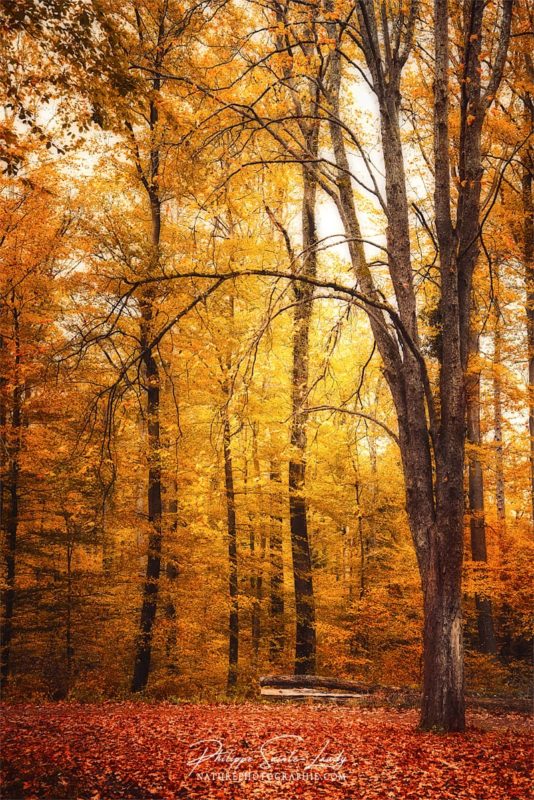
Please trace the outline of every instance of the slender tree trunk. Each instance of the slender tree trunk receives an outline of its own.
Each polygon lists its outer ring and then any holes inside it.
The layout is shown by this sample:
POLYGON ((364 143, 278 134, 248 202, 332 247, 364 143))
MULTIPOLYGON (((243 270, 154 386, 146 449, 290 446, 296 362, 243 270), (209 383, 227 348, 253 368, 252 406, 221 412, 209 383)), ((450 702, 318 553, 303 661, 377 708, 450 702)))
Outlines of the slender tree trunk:
POLYGON ((495 460, 496 502, 497 512, 502 533, 504 533, 506 516, 503 441, 502 385, 500 370, 502 363, 502 327, 500 297, 500 270, 498 262, 494 270, 494 341, 493 364, 493 403, 494 425, 495 460))
POLYGON ((161 567, 162 543, 162 495, 161 472, 160 411, 160 383, 159 366, 149 345, 151 334, 152 308, 152 299, 146 299, 143 303, 143 318, 141 346, 145 354, 143 359, 146 373, 148 443, 148 515, 149 531, 147 560, 138 638, 137 638, 134 670, 132 682, 132 692, 143 691, 147 686, 151 661, 153 630, 157 608, 161 567))
MULTIPOLYGON (((471 550, 472 561, 480 563, 487 563, 486 531, 484 501, 484 485, 482 465, 479 451, 481 446, 480 413, 480 387, 481 379, 480 370, 477 364, 472 364, 466 378, 467 428, 467 439, 472 448, 468 461, 469 515, 471 550)), ((475 604, 477 613, 478 647, 482 653, 495 653, 496 646, 491 599, 483 594, 475 593, 475 604)), ((470 336, 470 354, 472 359, 477 359, 479 352, 479 338, 472 330, 470 336)))
POLYGON ((376 443, 375 438, 369 434, 367 422, 365 420, 365 425, 369 450, 369 454, 371 470, 371 480, 372 478, 370 506, 371 511, 369 515, 369 526, 367 538, 368 549, 371 551, 376 547, 376 537, 375 512, 377 505, 379 481, 378 472, 376 443))
POLYGON ((3 689, 10 672, 11 645, 13 633, 13 620, 15 603, 16 583, 16 560, 19 507, 18 487, 19 479, 18 455, 13 454, 11 456, 11 462, 9 476, 9 510, 6 529, 7 533, 7 539, 5 555, 6 567, 6 587, 4 591, 4 608, 2 632, 2 654, 1 675, 3 689))
MULTIPOLYGON (((229 638, 227 688, 228 694, 235 692, 238 680, 239 629, 238 573, 236 512, 233 467, 231 447, 231 432, 228 408, 226 404, 223 409, 223 442, 225 487, 227 510, 228 557, 230 610, 229 617, 229 638)), ((229 389, 224 392, 228 396, 229 389)))
POLYGON ((14 386, 12 394, 12 401, 10 435, 8 444, 9 458, 9 468, 8 491, 9 505, 6 528, 7 539, 5 549, 6 575, 6 585, 4 593, 1 648, 1 665, 0 674, 3 691, 10 672, 11 645, 13 633, 13 624, 16 590, 16 563, 19 517, 19 461, 21 445, 22 401, 22 384, 20 373, 21 358, 20 353, 20 332, 19 313, 15 305, 15 300, 13 296, 13 331, 15 351, 14 368, 14 386))
POLYGON ((252 667, 256 667, 259 644, 259 611, 257 599, 257 565, 256 540, 255 525, 256 521, 254 512, 251 506, 254 494, 250 492, 248 476, 249 466, 247 459, 245 455, 244 464, 244 493, 248 507, 248 526, 250 557, 250 572, 249 583, 251 603, 251 634, 252 656, 252 667))
POLYGON ((265 555, 266 541, 262 503, 261 476, 260 464, 258 455, 257 430, 255 426, 253 429, 252 458, 254 470, 254 479, 257 511, 256 518, 253 514, 250 519, 250 543, 253 574, 251 578, 252 608, 251 632, 254 669, 257 665, 261 638, 261 608, 263 596, 263 562, 265 555), (259 549, 257 545, 256 529, 259 534, 259 549))
MULTIPOLYGON (((131 688, 133 692, 143 691, 147 686, 151 664, 153 631, 157 611, 162 555, 162 477, 160 421, 161 378, 157 352, 152 346, 154 316, 157 309, 154 285, 149 284, 140 299, 141 320, 140 327, 140 344, 146 384, 147 406, 146 410, 148 439, 147 455, 148 463, 148 516, 149 530, 147 559, 138 637, 137 636, 134 668, 131 688)), ((158 270, 160 263, 161 211, 160 182, 160 151, 157 141, 159 117, 158 99, 162 84, 161 67, 163 50, 161 46, 164 37, 167 7, 164 3, 159 20, 157 45, 154 49, 154 69, 151 83, 153 92, 149 102, 148 125, 152 142, 146 171, 137 160, 137 169, 149 202, 151 218, 151 256, 147 272, 151 274, 158 270)), ((140 46, 144 45, 143 32, 138 15, 139 37, 140 46)))
MULTIPOLYGON (((309 353, 309 334, 312 309, 312 293, 308 286, 300 287, 295 284, 294 291, 297 304, 294 315, 293 342, 292 389, 291 456, 289 463, 289 506, 296 616, 295 674, 313 674, 316 670, 316 628, 311 549, 308 526, 305 492, 306 464, 306 413, 308 385, 309 353)), ((303 168, 303 209, 302 214, 304 271, 309 275, 316 275, 316 226, 315 217, 316 183, 303 168)))
POLYGON ((356 503, 358 508, 357 515, 358 535, 359 539, 360 571, 360 582, 359 599, 362 600, 364 598, 366 590, 366 545, 363 527, 363 518, 361 513, 360 504, 361 487, 359 479, 357 477, 355 484, 356 503))
POLYGON ((273 665, 278 663, 285 646, 284 614, 285 610, 284 595, 284 579, 282 541, 282 527, 283 523, 281 511, 281 503, 282 485, 279 467, 276 462, 272 460, 270 471, 271 520, 269 546, 270 572, 270 617, 271 627, 269 645, 270 660, 273 665))
MULTIPOLYGON (((350 456, 354 473, 354 481, 356 512, 356 522, 358 534, 359 556, 359 599, 362 600, 365 595, 366 589, 366 555, 368 547, 364 530, 363 520, 363 516, 361 512, 361 504, 362 496, 359 466, 359 455, 357 442, 355 442, 355 448, 354 455, 351 451, 350 456)), ((353 592, 352 580, 348 597, 352 602, 353 592)))
MULTIPOLYGON (((246 498, 248 507, 248 526, 250 557, 250 571, 249 584, 251 603, 251 639, 252 657, 251 661, 253 670, 256 670, 257 666, 260 642, 261 626, 261 581, 259 559, 259 551, 256 532, 256 526, 260 524, 260 514, 254 512, 252 505, 255 499, 255 491, 258 491, 258 482, 256 469, 255 490, 250 491, 249 482, 249 464, 245 456, 244 467, 244 494, 246 498)), ((253 451, 255 446, 253 438, 253 451)))
POLYGON ((73 664, 73 660, 74 650, 72 640, 72 605, 73 601, 72 582, 72 562, 74 547, 74 531, 69 529, 69 524, 67 521, 67 549, 66 553, 67 573, 67 587, 66 610, 66 650, 67 678, 65 690, 65 696, 67 696, 72 684, 73 664))
POLYGON ((114 490, 112 489, 108 496, 104 499, 102 515, 102 570, 105 577, 110 578, 114 564, 115 552, 115 544, 110 530, 108 526, 108 519, 113 518, 114 508, 114 490))
MULTIPOLYGON (((531 511, 532 521, 534 525, 534 205, 533 196, 534 148, 529 144, 523 156, 522 187, 522 197, 524 217, 523 230, 523 241, 525 272, 527 327, 529 403, 530 466, 532 499, 531 511)), ((527 123, 534 127, 534 100, 528 93, 524 101, 527 123)), ((532 60, 528 58, 527 65, 528 73, 531 79, 534 75, 534 70, 532 66, 532 60)))
MULTIPOLYGON (((9 462, 5 448, 0 448, 0 529, 4 531, 5 525, 5 496, 7 472, 6 467, 9 462)), ((7 374, 0 374, 0 430, 5 433, 7 416, 6 403, 6 395, 5 388, 7 381, 7 374)), ((0 332, 0 365, 3 364, 5 345, 4 338, 0 332)), ((5 303, 0 303, 0 320, 7 307, 5 303)))
MULTIPOLYGON (((156 354, 151 346, 153 331, 154 301, 153 289, 148 288, 141 300, 141 349, 146 381, 148 446, 147 450, 148 466, 148 515, 149 531, 147 560, 138 638, 137 636, 134 669, 131 688, 133 692, 143 691, 147 686, 151 663, 153 630, 157 609, 161 569, 162 547, 162 479, 161 456, 160 411, 161 377, 156 354)), ((161 205, 158 192, 154 185, 157 174, 158 157, 153 154, 153 185, 149 192, 152 226, 152 244, 154 263, 159 264, 159 250, 161 230, 161 205)), ((157 108, 152 110, 154 127, 157 119, 157 108)))
MULTIPOLYGON (((250 580, 251 586, 252 601, 251 624, 251 637, 253 660, 253 666, 255 670, 257 665, 261 635, 261 578, 258 572, 257 564, 252 567, 256 574, 252 575, 250 580)), ((251 528, 250 535, 251 555, 254 563, 258 558, 258 551, 256 548, 254 528, 251 528)))
MULTIPOLYGON (((176 645, 177 641, 176 624, 176 607, 174 599, 174 594, 179 573, 178 565, 176 560, 173 556, 168 556, 166 562, 165 573, 168 584, 168 590, 167 600, 165 606, 165 616, 168 627, 165 647, 167 662, 167 670, 172 673, 177 673, 176 656, 176 645)), ((179 523, 178 516, 178 484, 175 476, 171 482, 171 496, 168 503, 168 512, 170 519, 170 546, 174 545, 179 523)))

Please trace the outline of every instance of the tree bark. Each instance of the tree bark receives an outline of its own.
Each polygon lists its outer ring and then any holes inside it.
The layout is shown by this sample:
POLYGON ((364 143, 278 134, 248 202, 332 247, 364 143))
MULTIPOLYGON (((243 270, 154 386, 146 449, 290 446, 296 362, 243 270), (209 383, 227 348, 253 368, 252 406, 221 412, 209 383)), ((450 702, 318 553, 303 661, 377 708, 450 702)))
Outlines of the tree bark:
MULTIPOLYGON (((534 167, 534 148, 530 143, 526 148, 522 158, 522 201, 524 217, 523 228, 523 243, 525 274, 527 329, 529 411, 530 467, 531 489, 532 494, 531 517, 534 526, 534 205, 532 188, 534 167)), ((524 98, 525 114, 529 128, 534 127, 534 99, 528 93, 524 98)), ((534 78, 534 70, 531 57, 527 56, 527 72, 530 78, 534 78)))
MULTIPOLYGON (((235 692, 238 680, 239 630, 238 572, 237 549, 237 533, 233 465, 231 447, 231 432, 228 408, 226 404, 223 409, 223 441, 225 488, 227 511, 228 563, 229 598, 230 602, 229 623, 228 631, 229 639, 227 685, 227 691, 230 695, 235 692)), ((225 393, 228 398, 229 389, 225 393)))
MULTIPOLYGON (((354 474, 354 482, 356 513, 356 525, 358 533, 359 557, 359 599, 362 600, 366 592, 366 569, 368 542, 364 532, 363 517, 361 510, 362 490, 360 475, 358 446, 356 440, 354 454, 350 453, 350 457, 354 474)), ((354 537, 351 537, 350 570, 349 599, 349 603, 352 604, 354 592, 353 577, 353 557, 354 537)))
MULTIPOLYGON (((157 608, 161 567, 162 543, 162 500, 160 422, 160 383, 159 366, 149 344, 151 337, 152 299, 148 296, 142 303, 142 323, 141 346, 144 353, 143 359, 146 375, 148 447, 148 519, 149 527, 148 550, 143 597, 137 641, 132 686, 132 692, 143 691, 147 686, 151 661, 153 630, 157 608)), ((157 234, 159 242, 159 228, 157 234)))
MULTIPOLYGON (((422 729, 433 730, 462 731, 465 725, 463 662, 463 639, 459 569, 446 569, 447 559, 447 548, 439 545, 431 553, 424 594, 423 694, 420 725, 422 729)), ((439 533, 443 542, 447 537, 447 529, 444 521, 439 533)), ((450 538, 457 538, 457 531, 453 528, 450 533, 450 538)))
MULTIPOLYGON (((165 616, 168 628, 165 647, 166 651, 167 665, 168 672, 177 673, 176 654, 177 635, 176 630, 176 607, 174 599, 174 593, 179 573, 179 569, 176 559, 170 554, 166 560, 165 573, 168 584, 168 591, 167 600, 165 606, 165 616)), ((179 523, 178 515, 179 511, 178 494, 178 484, 175 476, 170 482, 172 494, 168 502, 168 513, 170 518, 171 546, 174 545, 179 523)))
POLYGON ((4 592, 1 649, 1 665, 0 669, 1 687, 3 692, 10 673, 11 646, 13 634, 13 622, 16 594, 16 563, 19 517, 19 463, 21 444, 22 400, 23 387, 20 372, 21 359, 20 346, 20 320, 15 298, 13 293, 12 313, 13 317, 13 338, 15 350, 10 433, 8 445, 9 470, 8 487, 9 502, 6 529, 7 539, 5 549, 6 575, 6 586, 4 592))
MULTIPOLYGON (((161 379, 157 353, 151 344, 153 333, 153 323, 156 306, 154 285, 148 284, 140 299, 141 320, 140 325, 141 360, 143 365, 147 403, 146 409, 148 441, 147 453, 148 467, 148 521, 149 525, 148 548, 144 587, 131 688, 133 692, 143 691, 147 686, 151 663, 153 630, 157 611, 162 553, 162 482, 160 416, 161 379)), ((167 8, 164 4, 159 20, 151 84, 152 90, 148 104, 148 125, 152 144, 149 153, 147 170, 143 169, 138 157, 136 166, 149 203, 151 219, 151 254, 147 271, 150 275, 159 268, 160 258, 161 219, 160 174, 160 149, 157 141, 159 117, 158 98, 162 85, 161 70, 163 54, 161 44, 164 38, 167 8)), ((142 28, 138 17, 140 45, 144 44, 142 28)))
POLYGON ((68 696, 72 683, 73 671, 73 659, 74 655, 72 614, 73 608, 73 586, 72 563, 74 551, 76 527, 71 526, 67 515, 66 517, 66 532, 67 536, 66 547, 66 580, 67 584, 66 591, 66 613, 65 634, 66 656, 66 684, 64 688, 64 695, 68 696))
POLYGON ((253 426, 252 438, 252 459, 254 470, 255 493, 257 497, 256 505, 257 509, 256 517, 250 515, 250 544, 252 560, 252 571, 251 582, 252 604, 251 632, 253 659, 253 667, 257 667, 261 638, 261 611, 263 596, 263 564, 265 556, 266 542, 265 527, 262 504, 261 473, 258 453, 257 426, 253 426), (260 536, 255 536, 257 531, 260 536))
POLYGON ((282 486, 280 472, 277 463, 273 460, 271 464, 270 473, 271 519, 269 545, 270 573, 270 625, 269 655, 271 664, 275 665, 279 662, 285 646, 284 589, 284 577, 282 543, 282 527, 283 523, 281 511, 281 502, 282 486))
POLYGON ((496 263, 494 269, 494 341, 493 364, 493 411, 495 454, 495 478, 496 504, 498 517, 501 528, 501 533, 504 533, 506 519, 505 494, 503 436, 502 389, 502 380, 500 372, 502 361, 502 339, 500 293, 500 265, 496 263))
MULTIPOLYGON (((294 283, 296 305, 294 314, 292 356, 292 416, 290 437, 291 445, 291 455, 289 463, 289 507, 296 617, 295 662, 295 674, 313 674, 316 670, 316 627, 311 548, 309 535, 305 494, 306 465, 307 423, 306 407, 307 403, 309 360, 309 336, 313 289, 308 286, 301 287, 294 283)), ((317 268, 315 207, 316 197, 316 182, 303 168, 303 194, 302 217, 304 274, 315 277, 317 268)), ((310 135, 310 151, 317 151, 317 130, 310 135)))
MULTIPOLYGON (((141 349, 146 381, 147 407, 146 411, 148 439, 147 457, 148 461, 148 493, 147 497, 149 532, 147 561, 139 630, 137 641, 132 687, 133 693, 146 689, 150 670, 153 630, 156 615, 161 569, 162 541, 162 496, 160 418, 160 372, 157 358, 151 346, 154 309, 154 293, 149 289, 141 300, 141 349)), ((158 258, 161 227, 161 206, 157 192, 153 190, 150 197, 152 226, 152 242, 156 263, 158 258)))

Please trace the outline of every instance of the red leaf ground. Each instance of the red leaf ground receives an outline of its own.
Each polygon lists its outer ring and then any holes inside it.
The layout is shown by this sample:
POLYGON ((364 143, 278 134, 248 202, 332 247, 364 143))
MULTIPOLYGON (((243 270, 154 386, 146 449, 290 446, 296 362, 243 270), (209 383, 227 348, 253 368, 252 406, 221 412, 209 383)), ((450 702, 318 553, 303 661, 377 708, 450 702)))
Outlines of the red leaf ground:
POLYGON ((108 703, 101 705, 54 704, 4 706, 2 728, 3 800, 42 798, 91 798, 95 800, 177 800, 181 798, 225 798, 229 800, 284 798, 344 798, 354 800, 528 800, 532 754, 527 722, 518 715, 495 716, 475 715, 466 734, 435 735, 416 732, 417 713, 327 706, 263 705, 193 705, 108 703), (222 751, 217 760, 208 757, 220 746, 213 742, 192 746, 204 739, 221 741, 222 751), (194 765, 190 762, 206 750, 206 759, 188 776, 194 765))

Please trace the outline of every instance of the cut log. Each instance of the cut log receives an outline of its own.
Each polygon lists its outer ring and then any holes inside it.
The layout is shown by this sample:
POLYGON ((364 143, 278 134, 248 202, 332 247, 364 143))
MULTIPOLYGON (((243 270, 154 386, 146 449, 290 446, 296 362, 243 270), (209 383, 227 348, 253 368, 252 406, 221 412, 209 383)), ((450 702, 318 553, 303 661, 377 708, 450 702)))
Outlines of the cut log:
POLYGON ((295 689, 297 688, 283 688, 261 687, 260 694, 263 697, 268 697, 274 699, 289 699, 296 700, 315 699, 319 701, 343 701, 361 697, 366 697, 369 695, 352 692, 329 691, 317 689, 307 688, 295 689))
POLYGON ((334 698, 347 698, 369 694, 374 691, 374 687, 347 680, 314 675, 295 675, 277 676, 272 675, 260 677, 261 694, 265 696, 301 696, 305 697, 316 696, 330 696, 334 698))

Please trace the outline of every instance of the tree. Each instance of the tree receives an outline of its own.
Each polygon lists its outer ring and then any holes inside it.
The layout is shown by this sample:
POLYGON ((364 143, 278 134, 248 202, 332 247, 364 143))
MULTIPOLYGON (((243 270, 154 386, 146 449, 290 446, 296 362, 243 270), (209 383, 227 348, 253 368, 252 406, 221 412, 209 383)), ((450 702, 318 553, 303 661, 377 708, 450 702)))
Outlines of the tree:
MULTIPOLYGON (((456 198, 450 184, 449 84, 450 80, 449 32, 450 10, 446 0, 436 0, 434 7, 434 59, 432 69, 434 88, 434 196, 435 244, 440 267, 439 303, 441 347, 438 384, 434 394, 429 383, 429 368, 422 355, 411 258, 409 210, 400 126, 401 75, 412 46, 418 5, 411 4, 409 13, 395 28, 385 16, 378 22, 372 4, 363 2, 358 5, 360 43, 379 105, 385 173, 385 196, 387 220, 387 262, 398 310, 386 312, 393 321, 400 344, 392 337, 381 309, 378 321, 373 307, 376 294, 360 249, 352 257, 372 312, 371 324, 384 364, 384 371, 395 404, 406 487, 406 503, 422 581, 425 614, 422 727, 461 730, 464 726, 463 672, 461 606, 461 569, 463 553, 463 472, 465 437, 465 395, 464 378, 469 348, 472 278, 479 248, 482 153, 481 140, 484 121, 502 78, 509 40, 512 4, 504 2, 499 36, 493 55, 493 68, 483 89, 479 64, 485 17, 483 4, 473 2, 466 11, 463 44, 464 54, 460 104, 459 184, 456 198)), ((346 196, 342 202, 347 238, 362 241, 355 219, 352 197, 346 196)), ((336 165, 345 173, 347 160, 339 146, 336 165)), ((334 125, 338 125, 340 105, 336 105, 334 125)))
MULTIPOLYGON (((527 328, 527 333, 529 388, 530 395, 529 408, 530 460, 531 468, 531 485, 533 501, 532 512, 532 518, 534 522, 534 401, 532 397, 534 381, 534 234, 533 169, 534 158, 532 145, 528 144, 525 148, 522 160, 522 200, 524 217, 523 230, 523 238, 525 273, 527 328)), ((534 103, 531 95, 528 91, 523 98, 527 126, 531 128, 534 122, 534 103)), ((527 75, 531 82, 534 80, 534 70, 531 57, 525 53, 525 63, 527 75)))

